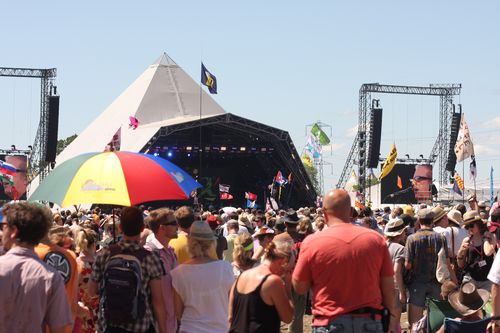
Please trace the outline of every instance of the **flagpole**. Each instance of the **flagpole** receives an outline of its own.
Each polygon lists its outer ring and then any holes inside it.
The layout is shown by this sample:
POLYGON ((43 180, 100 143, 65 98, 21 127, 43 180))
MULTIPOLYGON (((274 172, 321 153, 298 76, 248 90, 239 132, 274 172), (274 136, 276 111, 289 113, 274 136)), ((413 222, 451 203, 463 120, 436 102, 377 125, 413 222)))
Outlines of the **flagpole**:
MULTIPOLYGON (((202 154, 203 150, 202 145, 202 126, 201 122, 202 118, 202 85, 201 80, 200 78, 199 89, 199 102, 200 100, 199 109, 199 152, 198 150, 199 156, 199 164, 198 173, 199 181, 201 182, 202 161, 202 154)), ((202 65, 202 60, 201 63, 202 65)))
POLYGON ((466 188, 465 183, 465 159, 463 159, 462 162, 463 170, 461 171, 463 171, 462 175, 462 179, 464 183, 464 187, 462 193, 462 198, 464 206, 465 204, 465 192, 466 188))

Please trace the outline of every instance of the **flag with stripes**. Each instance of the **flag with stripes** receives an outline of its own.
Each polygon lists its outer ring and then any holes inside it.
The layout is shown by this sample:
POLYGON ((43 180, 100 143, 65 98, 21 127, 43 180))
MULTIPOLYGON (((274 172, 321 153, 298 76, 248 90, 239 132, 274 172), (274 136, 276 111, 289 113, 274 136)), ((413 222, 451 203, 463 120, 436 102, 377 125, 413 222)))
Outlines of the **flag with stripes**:
POLYGON ((455 172, 455 177, 454 175, 455 183, 456 185, 457 183, 457 187, 462 191, 464 190, 464 182, 463 180, 458 173, 459 172, 455 172))

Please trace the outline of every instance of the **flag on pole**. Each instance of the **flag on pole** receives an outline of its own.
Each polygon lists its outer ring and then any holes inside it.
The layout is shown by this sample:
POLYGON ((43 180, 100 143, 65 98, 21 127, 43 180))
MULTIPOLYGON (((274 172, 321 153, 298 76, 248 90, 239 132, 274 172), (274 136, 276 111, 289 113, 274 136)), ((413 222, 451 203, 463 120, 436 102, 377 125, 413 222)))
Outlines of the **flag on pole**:
POLYGON ((470 135, 469 129, 464 117, 463 113, 461 117, 460 127, 455 146, 454 150, 457 157, 457 162, 460 162, 474 155, 474 147, 470 135))
POLYGON ((304 153, 301 157, 303 164, 310 168, 313 167, 313 162, 311 158, 308 154, 304 153))
POLYGON ((400 189, 402 189, 403 185, 402 186, 402 181, 399 175, 397 177, 397 187, 400 189))
POLYGON ((201 83, 206 86, 208 87, 210 93, 213 94, 217 94, 217 82, 216 77, 207 70, 203 63, 201 63, 201 83))
POLYGON ((353 170, 352 170, 350 178, 349 178, 344 187, 344 189, 348 192, 355 192, 355 186, 357 186, 358 182, 358 178, 355 171, 353 170))
POLYGON ((471 156, 470 169, 470 178, 472 179, 476 179, 477 172, 475 156, 473 155, 471 156))
POLYGON ((312 135, 308 135, 305 147, 306 152, 315 160, 319 159, 321 157, 322 149, 316 137, 312 135))
POLYGON ((491 165, 490 174, 490 206, 491 208, 494 202, 494 187, 493 172, 494 170, 492 166, 491 165))
POLYGON ((461 196, 463 195, 462 192, 458 186, 457 182, 455 181, 453 185, 453 191, 456 193, 461 196))
POLYGON ((316 123, 312 126, 311 130, 311 133, 319 140, 319 144, 322 145, 328 145, 330 142, 330 140, 328 136, 321 128, 318 123, 316 123))
POLYGON ((233 199, 233 195, 229 194, 231 193, 224 192, 220 192, 220 200, 231 200, 233 199))
POLYGON ((9 175, 13 175, 17 173, 17 168, 14 166, 8 163, 1 161, 0 162, 0 173, 9 175))
POLYGON ((256 201, 252 201, 247 199, 247 203, 246 204, 247 208, 255 208, 256 206, 256 201))
POLYGON ((222 192, 228 193, 230 190, 230 185, 220 184, 219 185, 219 191, 222 192))
POLYGON ((464 191, 464 182, 458 173, 459 172, 455 172, 454 179, 455 177, 455 182, 453 183, 457 184, 458 188, 462 191, 464 191))
POLYGON ((390 151, 387 158, 384 163, 379 178, 379 180, 381 180, 391 172, 396 162, 397 156, 397 150, 395 144, 393 143, 390 151))
POLYGON ((249 192, 245 192, 245 198, 251 201, 256 201, 257 199, 257 195, 253 193, 249 192))
POLYGON ((281 171, 279 170, 275 178, 275 182, 280 186, 282 186, 286 184, 287 184, 287 180, 283 177, 281 171))

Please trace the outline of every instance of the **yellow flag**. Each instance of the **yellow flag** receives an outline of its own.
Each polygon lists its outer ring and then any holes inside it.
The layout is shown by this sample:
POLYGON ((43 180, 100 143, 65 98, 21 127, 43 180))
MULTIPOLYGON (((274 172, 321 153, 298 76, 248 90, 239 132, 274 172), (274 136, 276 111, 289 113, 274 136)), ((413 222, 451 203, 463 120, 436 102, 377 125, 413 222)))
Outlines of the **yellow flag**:
POLYGON ((303 164, 311 168, 312 166, 313 168, 313 163, 311 159, 307 154, 303 154, 301 157, 303 164))
POLYGON ((395 145, 393 142, 391 149, 387 158, 383 165, 380 176, 379 175, 379 180, 381 180, 391 172, 396 162, 397 156, 397 150, 395 145))

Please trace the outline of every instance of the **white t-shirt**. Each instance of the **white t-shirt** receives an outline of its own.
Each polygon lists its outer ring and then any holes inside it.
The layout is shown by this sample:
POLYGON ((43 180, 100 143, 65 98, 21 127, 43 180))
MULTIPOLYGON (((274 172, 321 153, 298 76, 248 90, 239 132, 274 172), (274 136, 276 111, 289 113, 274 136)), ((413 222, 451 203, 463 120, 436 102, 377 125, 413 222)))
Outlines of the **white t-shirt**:
POLYGON ((493 264, 487 277, 488 279, 489 280, 498 285, 499 283, 500 285, 500 258, 499 260, 500 255, 496 255, 493 264))
POLYGON ((452 240, 451 231, 453 228, 454 242, 454 256, 457 256, 461 245, 463 240, 467 237, 469 236, 467 230, 463 228, 451 227, 443 228, 438 226, 438 227, 433 228, 434 231, 443 235, 446 239, 448 247, 449 250, 452 251, 452 240))
POLYGON ((215 333, 227 333, 229 329, 228 324, 228 312, 229 292, 234 281, 234 277, 231 265, 226 261, 217 260, 209 263, 193 265, 189 264, 182 264, 171 271, 173 288, 178 293, 184 304, 184 311, 181 319, 180 332, 215 333))

